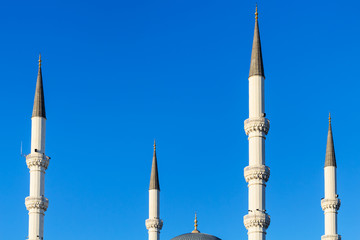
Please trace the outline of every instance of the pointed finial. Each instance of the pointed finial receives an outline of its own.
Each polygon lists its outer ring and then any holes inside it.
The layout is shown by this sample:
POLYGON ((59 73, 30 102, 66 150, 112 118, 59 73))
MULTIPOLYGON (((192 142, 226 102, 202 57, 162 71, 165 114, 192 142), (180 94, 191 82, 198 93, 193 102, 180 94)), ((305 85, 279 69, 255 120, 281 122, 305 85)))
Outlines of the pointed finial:
POLYGON ((198 225, 197 217, 197 213, 195 212, 194 228, 195 229, 191 232, 194 233, 199 233, 201 232, 197 229, 198 225))
POLYGON ((329 124, 331 124, 331 115, 329 111, 329 119, 328 117, 329 121, 329 124))
POLYGON ((194 225, 196 231, 197 229, 197 225, 198 227, 197 221, 198 223, 197 218, 197 214, 195 211, 195 216, 194 225))
POLYGON ((41 53, 39 53, 39 58, 38 63, 39 61, 39 67, 41 67, 41 61, 42 63, 41 57, 41 53))
POLYGON ((154 143, 153 148, 154 146, 154 152, 156 149, 156 140, 154 138, 154 143))
POLYGON ((256 6, 255 17, 256 21, 258 18, 258 7, 256 2, 256 6))

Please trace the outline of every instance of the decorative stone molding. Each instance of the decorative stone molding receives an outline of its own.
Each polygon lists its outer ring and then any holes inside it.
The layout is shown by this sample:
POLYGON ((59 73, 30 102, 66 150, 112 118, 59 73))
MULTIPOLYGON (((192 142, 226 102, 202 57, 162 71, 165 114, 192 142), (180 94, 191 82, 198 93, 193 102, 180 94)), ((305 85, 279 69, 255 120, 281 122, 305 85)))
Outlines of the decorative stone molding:
POLYGON ((340 199, 322 199, 321 202, 321 206, 324 212, 327 209, 333 209, 337 211, 338 210, 339 210, 341 203, 340 199))
POLYGON ((47 210, 49 201, 48 200, 47 198, 43 197, 26 197, 25 199, 25 203, 27 210, 36 209, 42 210, 45 211, 47 210))
POLYGON ((244 224, 247 230, 248 229, 254 227, 258 227, 267 229, 269 227, 270 223, 270 217, 268 214, 259 211, 250 213, 249 214, 244 216, 244 224))
POLYGON ((46 170, 49 164, 49 160, 50 158, 44 154, 38 153, 33 153, 26 156, 26 162, 29 169, 33 166, 43 167, 46 170))
POLYGON ((159 219, 147 219, 145 223, 146 223, 146 228, 149 229, 155 228, 159 230, 161 230, 163 226, 163 220, 159 219))
POLYGON ((270 121, 266 118, 261 117, 259 118, 250 118, 244 121, 244 128, 247 136, 248 135, 254 131, 263 132, 266 134, 268 133, 270 126, 270 121))
POLYGON ((244 175, 246 182, 248 182, 255 179, 258 180, 263 180, 266 182, 267 182, 270 176, 270 168, 264 165, 260 165, 262 166, 248 166, 244 168, 244 175))
POLYGON ((321 238, 321 240, 341 240, 341 235, 323 235, 321 238))

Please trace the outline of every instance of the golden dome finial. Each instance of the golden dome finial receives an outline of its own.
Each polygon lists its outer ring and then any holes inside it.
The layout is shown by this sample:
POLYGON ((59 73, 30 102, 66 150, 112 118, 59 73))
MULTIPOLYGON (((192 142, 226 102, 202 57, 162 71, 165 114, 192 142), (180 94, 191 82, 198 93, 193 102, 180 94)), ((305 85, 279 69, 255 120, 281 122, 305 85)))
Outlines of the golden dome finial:
POLYGON ((331 115, 329 111, 329 119, 328 117, 329 121, 329 124, 331 124, 331 115))
POLYGON ((154 152, 156 149, 156 140, 154 138, 154 146, 153 144, 154 148, 154 152))
POLYGON ((39 58, 38 63, 39 61, 39 67, 41 67, 41 61, 42 63, 41 57, 41 53, 39 53, 39 58))
POLYGON ((198 225, 197 217, 197 213, 195 212, 194 228, 195 229, 191 232, 194 233, 199 233, 201 232, 197 229, 198 225))
POLYGON ((195 211, 195 215, 194 226, 196 231, 197 229, 198 224, 196 223, 198 223, 197 218, 197 214, 195 211))
POLYGON ((258 7, 256 2, 256 6, 255 17, 256 21, 258 18, 258 7))

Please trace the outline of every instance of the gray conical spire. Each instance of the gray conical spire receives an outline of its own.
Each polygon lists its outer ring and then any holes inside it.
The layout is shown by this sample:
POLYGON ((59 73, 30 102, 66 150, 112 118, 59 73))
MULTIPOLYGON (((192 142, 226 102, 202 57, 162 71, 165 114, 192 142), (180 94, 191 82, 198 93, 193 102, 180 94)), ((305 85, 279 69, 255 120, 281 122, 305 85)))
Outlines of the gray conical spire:
POLYGON ((156 189, 160 191, 159 181, 158 172, 157 162, 156 151, 156 143, 154 139, 154 149, 153 158, 151 174, 150 181, 150 185, 149 190, 156 189))
POLYGON ((259 29, 258 22, 258 14, 257 7, 256 5, 255 19, 255 23, 254 34, 252 50, 251 61, 249 76, 250 77, 255 75, 259 75, 265 77, 264 74, 264 70, 262 56, 261 46, 259 29))
POLYGON ((39 55, 39 67, 35 93, 33 109, 32 117, 41 117, 46 118, 45 105, 44 95, 42 78, 41 63, 41 55, 39 55))
POLYGON ((332 131, 331 121, 331 117, 329 113, 329 125, 327 141, 326 153, 325 162, 325 167, 330 166, 335 166, 336 168, 336 160, 334 146, 332 131))

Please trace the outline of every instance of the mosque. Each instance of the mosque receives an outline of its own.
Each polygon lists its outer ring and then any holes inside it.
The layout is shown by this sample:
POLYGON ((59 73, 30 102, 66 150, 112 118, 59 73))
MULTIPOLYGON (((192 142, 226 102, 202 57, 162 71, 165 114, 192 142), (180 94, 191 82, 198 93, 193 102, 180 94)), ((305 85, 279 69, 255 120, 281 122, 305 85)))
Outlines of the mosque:
MULTIPOLYGON (((261 47, 257 8, 256 7, 254 33, 249 76, 249 117, 244 123, 244 127, 249 143, 249 164, 244 170, 244 176, 248 186, 248 214, 244 216, 244 224, 248 232, 248 240, 265 240, 267 230, 270 224, 270 218, 265 207, 265 192, 266 184, 270 176, 270 169, 265 163, 265 140, 270 127, 270 122, 266 117, 265 109, 264 82, 265 78, 261 47)), ((32 117, 31 138, 31 151, 26 157, 26 162, 30 172, 30 196, 25 198, 25 204, 29 214, 29 223, 28 240, 43 240, 44 226, 44 214, 48 207, 48 200, 45 196, 44 188, 45 178, 45 172, 49 164, 50 158, 45 155, 45 143, 46 121, 45 103, 41 67, 41 55, 40 57, 32 117)), ((342 240, 337 231, 337 213, 340 207, 340 200, 337 195, 336 162, 332 132, 331 119, 329 115, 329 124, 324 169, 324 197, 321 201, 321 206, 324 212, 325 230, 322 240, 342 240)), ((160 217, 160 188, 156 152, 156 146, 154 142, 154 149, 149 190, 149 218, 145 221, 149 240, 159 240, 163 222, 160 217)), ((220 238, 208 234, 202 233, 198 230, 197 220, 195 214, 195 227, 192 232, 176 236, 171 240, 220 240, 220 238)))

